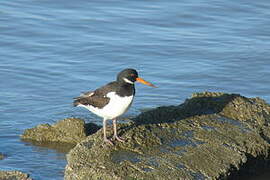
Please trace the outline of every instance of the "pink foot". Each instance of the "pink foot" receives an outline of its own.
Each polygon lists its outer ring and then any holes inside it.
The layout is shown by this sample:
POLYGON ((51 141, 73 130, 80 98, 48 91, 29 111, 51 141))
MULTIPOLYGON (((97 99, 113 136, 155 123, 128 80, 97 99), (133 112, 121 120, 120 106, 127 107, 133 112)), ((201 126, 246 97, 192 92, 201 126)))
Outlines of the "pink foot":
POLYGON ((104 142, 110 144, 108 145, 112 145, 113 147, 114 143, 112 141, 106 138, 104 138, 104 142))
POLYGON ((118 137, 120 136, 114 135, 116 136, 112 136, 114 137, 112 138, 120 142, 125 142, 125 139, 118 137))

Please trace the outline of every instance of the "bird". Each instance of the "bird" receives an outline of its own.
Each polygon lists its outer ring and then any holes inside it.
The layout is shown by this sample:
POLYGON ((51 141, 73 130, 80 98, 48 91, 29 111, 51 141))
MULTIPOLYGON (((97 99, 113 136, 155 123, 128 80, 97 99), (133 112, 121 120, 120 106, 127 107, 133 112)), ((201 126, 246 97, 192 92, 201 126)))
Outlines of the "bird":
POLYGON ((121 142, 125 142, 124 138, 119 137, 117 133, 117 118, 127 112, 131 105, 133 101, 135 94, 135 82, 139 82, 152 87, 157 87, 149 82, 138 76, 138 72, 134 69, 130 68, 127 68, 118 73, 116 80, 105 85, 93 91, 89 91, 82 94, 78 97, 75 97, 73 104, 76 107, 82 107, 87 109, 91 112, 102 118, 103 118, 103 138, 105 143, 109 143, 111 145, 115 145, 111 140, 107 138, 106 133, 107 120, 112 120, 113 124, 113 135, 112 140, 116 140, 121 142))

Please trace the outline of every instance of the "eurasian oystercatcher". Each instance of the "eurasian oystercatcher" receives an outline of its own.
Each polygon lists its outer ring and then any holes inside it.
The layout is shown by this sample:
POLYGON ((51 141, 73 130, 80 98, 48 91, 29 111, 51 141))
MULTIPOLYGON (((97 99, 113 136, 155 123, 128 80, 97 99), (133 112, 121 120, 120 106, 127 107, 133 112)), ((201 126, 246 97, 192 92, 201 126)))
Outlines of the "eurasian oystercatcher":
POLYGON ((137 71, 134 69, 125 69, 117 75, 117 80, 109 83, 106 85, 99 88, 94 91, 90 91, 82 94, 81 96, 74 98, 74 106, 84 107, 93 113, 103 118, 103 127, 104 141, 112 145, 113 145, 113 142, 107 138, 106 133, 106 124, 107 120, 113 120, 113 129, 114 133, 113 138, 114 139, 121 142, 125 141, 117 135, 116 118, 122 115, 128 110, 132 103, 135 94, 135 90, 134 83, 137 81, 141 83, 145 84, 149 86, 156 87, 152 84, 139 77, 137 71))

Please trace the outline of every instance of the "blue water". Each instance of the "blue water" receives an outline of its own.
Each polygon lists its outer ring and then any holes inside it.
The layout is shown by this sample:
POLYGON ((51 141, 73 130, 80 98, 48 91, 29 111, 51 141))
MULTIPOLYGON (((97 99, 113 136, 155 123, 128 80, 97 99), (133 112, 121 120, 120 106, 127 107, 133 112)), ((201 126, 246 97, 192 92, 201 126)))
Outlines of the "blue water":
POLYGON ((220 91, 238 93, 250 97, 258 96, 270 103, 270 10, 270 1, 266 0, 255 1, 247 0, 232 1, 210 0, 155 1, 94 0, 89 1, 81 0, 73 1, 53 0, 0 0, 0 7, 0 151, 6 155, 5 159, 0 161, 0 169, 15 169, 30 173, 32 177, 38 180, 45 179, 63 179, 64 168, 66 163, 65 154, 60 151, 36 146, 20 141, 19 136, 25 128, 30 128, 42 123, 53 123, 64 118, 74 116, 84 118, 88 122, 102 123, 97 117, 83 109, 72 107, 72 98, 84 91, 91 90, 115 79, 116 73, 125 68, 132 67, 138 70, 141 77, 160 87, 156 89, 137 84, 137 95, 133 105, 125 116, 136 116, 142 110, 159 106, 180 104, 194 92, 209 91, 220 91))

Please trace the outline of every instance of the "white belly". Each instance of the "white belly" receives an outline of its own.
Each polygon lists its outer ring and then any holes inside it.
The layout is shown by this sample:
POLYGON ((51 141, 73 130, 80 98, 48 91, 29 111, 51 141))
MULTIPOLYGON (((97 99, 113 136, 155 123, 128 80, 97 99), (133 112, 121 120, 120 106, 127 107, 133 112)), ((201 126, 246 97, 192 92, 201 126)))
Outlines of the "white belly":
POLYGON ((110 98, 110 102, 104 107, 102 109, 94 107, 90 105, 87 106, 83 105, 77 105, 86 108, 90 111, 99 116, 108 119, 113 119, 123 114, 128 110, 132 103, 133 99, 134 96, 124 97, 117 96, 115 92, 111 92, 107 94, 107 98, 108 96, 110 98))

